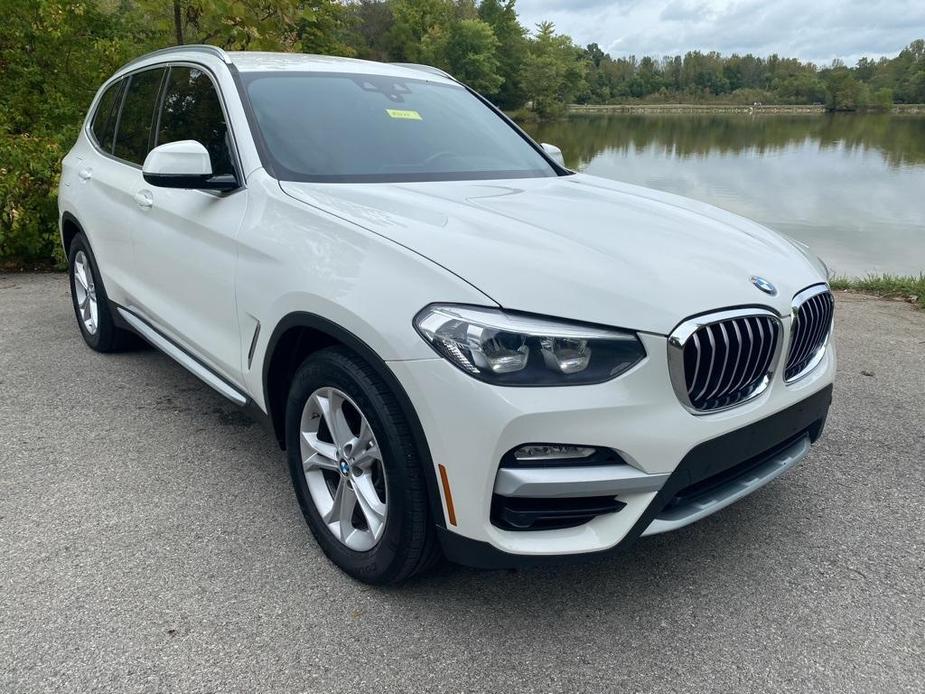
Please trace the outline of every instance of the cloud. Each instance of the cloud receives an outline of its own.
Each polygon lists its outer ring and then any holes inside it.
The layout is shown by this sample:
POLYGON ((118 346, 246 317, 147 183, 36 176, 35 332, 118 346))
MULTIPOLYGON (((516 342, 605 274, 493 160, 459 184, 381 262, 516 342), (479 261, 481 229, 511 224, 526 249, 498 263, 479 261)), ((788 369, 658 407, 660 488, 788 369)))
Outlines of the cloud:
POLYGON ((659 16, 662 21, 692 21, 697 22, 704 21, 713 15, 712 8, 705 2, 691 2, 687 0, 674 0, 667 3, 659 16))
POLYGON ((925 37, 925 2, 919 0, 775 0, 582 0, 518 0, 517 7, 522 22, 531 29, 541 20, 552 20, 560 32, 570 34, 581 46, 594 41, 613 55, 671 55, 693 50, 782 55, 825 64, 838 57, 851 65, 861 56, 894 55, 913 40, 925 37))

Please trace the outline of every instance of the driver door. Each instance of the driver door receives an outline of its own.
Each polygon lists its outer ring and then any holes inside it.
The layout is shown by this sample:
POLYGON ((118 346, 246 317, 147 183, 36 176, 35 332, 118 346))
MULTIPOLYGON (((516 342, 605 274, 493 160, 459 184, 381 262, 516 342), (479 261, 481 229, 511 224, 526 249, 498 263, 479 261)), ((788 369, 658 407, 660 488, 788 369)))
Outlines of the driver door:
MULTIPOLYGON (((162 333, 232 383, 241 384, 241 350, 236 311, 235 290, 236 240, 247 206, 248 192, 243 186, 229 193, 199 190, 154 187, 143 181, 134 198, 144 213, 134 240, 138 290, 136 311, 162 333)), ((227 121, 217 89, 206 69, 189 66, 170 66, 166 79, 153 145, 184 140, 197 140, 209 151, 213 175, 232 174, 243 180, 235 162, 227 121)))

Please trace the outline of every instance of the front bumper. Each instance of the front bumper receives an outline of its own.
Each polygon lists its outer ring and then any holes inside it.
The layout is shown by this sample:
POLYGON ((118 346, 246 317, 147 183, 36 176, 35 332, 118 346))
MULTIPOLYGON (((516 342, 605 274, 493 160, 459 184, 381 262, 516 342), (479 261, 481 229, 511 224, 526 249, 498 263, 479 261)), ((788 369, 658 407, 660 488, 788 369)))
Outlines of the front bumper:
MULTIPOLYGON (((833 390, 830 385, 803 401, 764 420, 699 445, 687 454, 629 531, 618 544, 605 550, 579 555, 589 558, 608 552, 625 549, 641 536, 663 532, 681 527, 717 511, 758 488, 798 462, 822 433, 833 390), (697 485, 709 484, 705 494, 698 494, 697 485), (692 498, 686 500, 684 493, 693 489, 692 498)), ((440 535, 445 554, 451 561, 479 568, 510 568, 542 565, 565 559, 575 560, 573 555, 515 555, 501 551, 486 542, 479 542, 441 528, 440 535)))
POLYGON ((389 363, 417 410, 435 466, 443 466, 455 505, 454 524, 445 512, 440 533, 447 556, 461 563, 486 567, 518 566, 540 563, 557 556, 592 555, 629 544, 638 536, 675 528, 718 510, 769 481, 805 454, 805 440, 818 438, 829 405, 836 360, 834 349, 828 349, 820 366, 796 384, 786 384, 778 377, 762 395, 732 410, 696 417, 680 405, 667 376, 665 337, 641 334, 649 356, 626 375, 602 385, 567 388, 499 388, 473 380, 441 359, 389 363), (617 484, 620 509, 573 527, 528 531, 505 529, 491 522, 492 496, 498 490, 533 484, 538 480, 497 473, 504 453, 531 441, 604 447, 615 450, 631 467, 631 479, 580 480, 558 472, 580 495, 591 495, 598 484, 617 484), (726 484, 692 487, 733 468, 744 473, 726 484), (581 485, 591 483, 591 491, 581 491, 581 485))

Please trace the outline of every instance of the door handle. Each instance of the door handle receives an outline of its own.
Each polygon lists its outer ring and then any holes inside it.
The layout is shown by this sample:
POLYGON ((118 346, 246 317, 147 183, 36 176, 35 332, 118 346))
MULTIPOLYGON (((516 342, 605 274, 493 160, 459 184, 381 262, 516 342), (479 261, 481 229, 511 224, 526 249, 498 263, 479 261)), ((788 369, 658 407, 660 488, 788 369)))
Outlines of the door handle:
POLYGON ((141 208, 146 209, 153 207, 153 196, 151 192, 146 190, 140 190, 134 196, 134 200, 141 208))
POLYGON ((81 180, 86 181, 90 180, 92 177, 92 170, 89 168, 83 168, 78 171, 78 175, 81 180))

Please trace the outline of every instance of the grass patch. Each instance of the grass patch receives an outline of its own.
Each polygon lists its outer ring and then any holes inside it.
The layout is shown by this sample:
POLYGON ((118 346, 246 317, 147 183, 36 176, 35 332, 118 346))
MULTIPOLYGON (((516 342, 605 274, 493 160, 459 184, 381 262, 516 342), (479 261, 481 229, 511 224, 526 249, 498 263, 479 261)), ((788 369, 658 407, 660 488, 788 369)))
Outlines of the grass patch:
POLYGON ((925 273, 916 276, 890 275, 869 275, 864 278, 835 277, 830 280, 830 285, 833 290, 846 290, 860 292, 884 297, 904 299, 925 310, 925 273))

